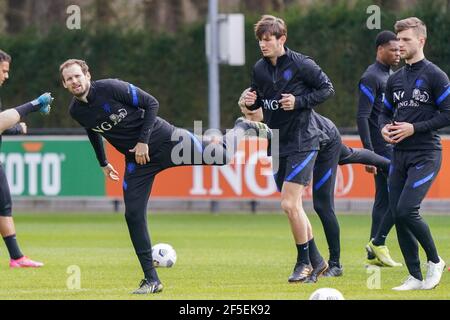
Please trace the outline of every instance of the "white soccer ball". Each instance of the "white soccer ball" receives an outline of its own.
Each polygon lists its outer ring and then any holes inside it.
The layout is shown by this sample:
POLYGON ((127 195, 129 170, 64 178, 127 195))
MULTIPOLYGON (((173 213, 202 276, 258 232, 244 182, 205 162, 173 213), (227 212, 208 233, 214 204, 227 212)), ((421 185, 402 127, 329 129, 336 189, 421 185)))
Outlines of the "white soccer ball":
POLYGON ((158 244, 157 244, 152 247, 152 251, 153 265, 156 267, 165 267, 169 268, 173 266, 177 260, 177 256, 176 252, 172 246, 168 244, 164 243, 160 243, 158 244))
POLYGON ((345 300, 341 292, 333 288, 320 288, 313 292, 309 298, 309 300, 345 300))

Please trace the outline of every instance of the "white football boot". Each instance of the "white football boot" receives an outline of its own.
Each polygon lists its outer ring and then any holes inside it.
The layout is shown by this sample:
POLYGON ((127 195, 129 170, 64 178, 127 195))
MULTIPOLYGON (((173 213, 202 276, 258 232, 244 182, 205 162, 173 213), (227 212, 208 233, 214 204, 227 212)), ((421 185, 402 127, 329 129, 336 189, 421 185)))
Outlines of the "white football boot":
POLYGON ((434 263, 430 261, 427 263, 428 267, 426 278, 424 282, 423 289, 428 290, 434 289, 439 283, 444 270, 445 270, 445 264, 444 260, 440 257, 439 256, 439 261, 438 263, 434 263))
POLYGON ((422 290, 424 281, 419 280, 410 275, 405 281, 402 285, 392 288, 392 290, 399 291, 418 290, 422 290))

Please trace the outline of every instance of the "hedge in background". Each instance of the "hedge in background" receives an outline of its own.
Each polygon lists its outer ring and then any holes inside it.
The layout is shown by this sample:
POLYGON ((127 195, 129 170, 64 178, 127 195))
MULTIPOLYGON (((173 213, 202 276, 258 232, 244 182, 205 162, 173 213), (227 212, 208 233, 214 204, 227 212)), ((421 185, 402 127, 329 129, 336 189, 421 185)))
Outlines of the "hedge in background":
MULTIPOLYGON (((12 54, 13 60, 9 82, 5 84, 0 93, 5 106, 13 106, 28 100, 45 91, 51 91, 56 97, 52 115, 48 117, 31 117, 29 121, 31 127, 77 127, 66 111, 71 98, 60 84, 58 69, 61 62, 69 58, 81 58, 89 62, 94 80, 106 77, 120 78, 131 82, 154 95, 160 102, 160 115, 178 126, 193 127, 193 120, 203 120, 207 125, 208 77, 204 46, 204 25, 193 25, 176 34, 153 34, 142 31, 123 32, 113 29, 97 29, 86 26, 80 31, 71 31, 57 26, 45 35, 38 35, 30 30, 18 36, 0 38, 0 47, 12 54)), ((351 8, 343 4, 332 7, 315 6, 306 12, 300 12, 295 8, 283 13, 273 13, 284 18, 288 25, 288 47, 313 57, 330 77, 336 89, 336 95, 317 110, 330 118, 339 126, 354 127, 357 98, 357 83, 363 71, 375 58, 374 38, 379 30, 368 30, 366 26, 366 9, 369 2, 363 1, 351 8)), ((427 3, 408 12, 397 13, 382 11, 382 29, 392 29, 396 20, 412 15, 422 18, 428 26, 429 38, 426 49, 427 58, 439 65, 445 72, 450 73, 450 48, 448 41, 450 34, 450 15, 437 6, 427 3)), ((221 105, 222 127, 230 127, 239 113, 236 102, 241 91, 249 85, 252 66, 260 56, 258 45, 253 34, 253 25, 260 17, 246 13, 246 65, 241 67, 221 66, 221 105)))

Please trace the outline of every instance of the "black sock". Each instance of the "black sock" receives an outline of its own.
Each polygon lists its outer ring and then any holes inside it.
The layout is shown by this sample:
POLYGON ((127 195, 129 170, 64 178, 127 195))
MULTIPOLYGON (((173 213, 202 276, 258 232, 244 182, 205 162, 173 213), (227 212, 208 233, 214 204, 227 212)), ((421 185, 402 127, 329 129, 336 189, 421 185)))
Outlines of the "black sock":
POLYGON ((16 236, 15 234, 3 238, 4 241, 6 245, 11 259, 18 259, 22 257, 23 257, 23 255, 19 248, 16 238, 16 236))
POLYGON ((323 258, 320 253, 315 243, 314 238, 313 238, 308 242, 309 246, 309 257, 313 268, 316 268, 323 260, 323 258))
POLYGON ((334 267, 336 267, 341 268, 340 261, 338 260, 331 260, 331 258, 328 262, 329 268, 334 267))
POLYGON ((298 254, 297 259, 297 263, 305 264, 309 265, 310 264, 309 251, 309 246, 307 241, 306 243, 302 244, 296 244, 298 254))
POLYGON ((154 267, 152 267, 144 271, 144 274, 146 279, 150 282, 151 282, 155 281, 160 282, 159 278, 156 271, 154 267))
POLYGON ((386 235, 382 236, 378 237, 378 236, 373 239, 372 242, 375 246, 384 246, 385 244, 386 235))
POLYGON ((30 102, 23 105, 19 106, 15 108, 16 110, 19 114, 21 118, 32 112, 38 111, 40 108, 41 107, 40 104, 35 104, 30 102))
POLYGON ((146 253, 141 253, 137 254, 137 256, 140 262, 142 269, 143 270, 145 279, 146 279, 151 282, 156 281, 160 281, 156 271, 153 265, 153 261, 152 257, 151 252, 144 252, 146 253))
POLYGON ((420 270, 419 271, 413 272, 412 271, 411 275, 418 280, 422 281, 423 280, 423 276, 420 270))

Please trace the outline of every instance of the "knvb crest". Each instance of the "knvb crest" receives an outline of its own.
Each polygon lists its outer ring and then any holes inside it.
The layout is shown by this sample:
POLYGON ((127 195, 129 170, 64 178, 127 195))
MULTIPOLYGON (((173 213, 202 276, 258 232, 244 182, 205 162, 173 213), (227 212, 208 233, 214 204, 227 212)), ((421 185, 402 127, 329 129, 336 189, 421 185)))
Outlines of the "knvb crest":
POLYGON ((420 89, 416 88, 413 90, 412 99, 413 99, 417 101, 423 102, 425 103, 429 101, 429 94, 425 91, 421 91, 420 89))
POLYGON ((288 69, 283 72, 283 77, 286 81, 290 81, 292 79, 293 75, 293 74, 292 70, 288 69))

